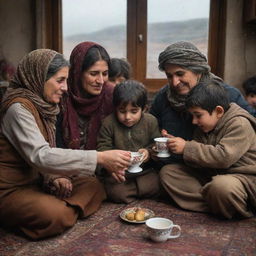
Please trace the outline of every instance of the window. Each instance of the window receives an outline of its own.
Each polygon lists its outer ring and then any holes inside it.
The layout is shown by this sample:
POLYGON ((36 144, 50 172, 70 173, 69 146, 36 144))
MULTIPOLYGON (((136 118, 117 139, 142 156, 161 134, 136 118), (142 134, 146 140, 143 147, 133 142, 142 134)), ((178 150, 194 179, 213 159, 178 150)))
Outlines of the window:
POLYGON ((167 81, 163 73, 159 72, 157 67, 159 53, 165 49, 171 43, 180 40, 186 40, 193 41, 202 51, 202 47, 208 55, 208 59, 213 71, 216 75, 223 76, 224 45, 225 47, 223 25, 221 26, 224 22, 226 1, 216 0, 192 0, 188 1, 182 0, 161 0, 157 1, 151 0, 128 1, 127 25, 128 33, 128 57, 135 71, 135 78, 144 83, 149 91, 153 92, 159 90, 167 81), (177 12, 182 17, 187 17, 178 21, 177 12), (194 26, 194 34, 187 31, 194 26), (176 26, 180 26, 180 32, 174 30, 176 26), (198 9, 199 4, 203 12, 201 13, 198 9), (201 29, 195 28, 197 26, 201 27, 201 29), (173 36, 171 31, 175 31, 173 36))
POLYGON ((152 0, 148 0, 147 9, 147 55, 146 78, 165 78, 165 73, 158 71, 158 59, 159 53, 163 51, 169 44, 179 41, 189 41, 193 43, 207 56, 208 44, 209 16, 210 0, 160 0, 156 1, 152 0))
POLYGON ((77 43, 84 41, 93 41, 97 42, 105 47, 112 57, 126 57, 132 65, 134 78, 144 83, 149 91, 154 92, 163 86, 166 82, 164 74, 158 71, 157 65, 159 53, 172 42, 180 40, 188 40, 193 42, 203 51, 208 54, 208 60, 213 73, 221 77, 224 69, 225 33, 225 26, 226 0, 121 0, 113 0, 109 1, 97 0, 93 1, 79 0, 74 1, 66 0, 45 0, 44 12, 46 18, 42 19, 46 28, 46 42, 45 46, 61 52, 63 47, 63 51, 66 57, 69 57, 70 52, 77 43), (93 15, 88 20, 89 15, 93 15), (62 34, 62 25, 63 27, 63 37, 62 34))
POLYGON ((62 0, 63 48, 63 52, 65 56, 69 58, 71 52, 74 47, 81 42, 86 41, 91 41, 96 42, 103 46, 107 50, 111 57, 121 57, 126 58, 126 26, 127 0, 110 0, 112 1, 98 0, 93 1, 85 0, 78 0, 74 1, 66 0, 62 0))

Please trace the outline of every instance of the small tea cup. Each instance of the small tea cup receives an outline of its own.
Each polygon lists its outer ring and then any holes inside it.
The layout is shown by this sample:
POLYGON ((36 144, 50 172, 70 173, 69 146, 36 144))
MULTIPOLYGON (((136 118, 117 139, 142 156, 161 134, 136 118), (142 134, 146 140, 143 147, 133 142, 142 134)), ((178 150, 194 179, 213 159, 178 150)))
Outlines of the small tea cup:
POLYGON ((138 152, 131 152, 131 165, 128 170, 128 172, 133 173, 137 173, 142 171, 142 168, 140 166, 143 161, 143 159, 144 155, 142 153, 138 152))
POLYGON ((181 229, 179 225, 174 225, 172 221, 166 218, 156 217, 155 217, 147 220, 146 223, 147 228, 150 239, 155 242, 164 242, 170 239, 179 237, 181 233, 181 229), (177 230, 176 234, 172 235, 171 234, 173 230, 173 229, 177 229, 177 230))
POLYGON ((169 157, 170 155, 169 150, 167 144, 168 138, 166 137, 158 137, 160 138, 155 138, 154 141, 155 141, 156 151, 158 152, 157 156, 160 157, 169 157))

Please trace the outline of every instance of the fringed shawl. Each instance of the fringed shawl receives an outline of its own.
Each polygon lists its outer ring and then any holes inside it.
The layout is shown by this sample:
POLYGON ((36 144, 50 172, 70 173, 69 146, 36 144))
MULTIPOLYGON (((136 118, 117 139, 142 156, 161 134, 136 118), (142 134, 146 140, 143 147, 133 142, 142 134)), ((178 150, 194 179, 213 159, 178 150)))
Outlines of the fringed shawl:
POLYGON ((66 147, 74 149, 80 149, 80 133, 78 125, 78 120, 79 116, 83 116, 89 119, 86 143, 83 149, 89 150, 96 149, 97 135, 100 128, 102 119, 113 112, 112 96, 114 88, 110 84, 105 83, 100 94, 96 96, 92 96, 89 98, 83 98, 81 91, 82 83, 81 79, 82 75, 82 67, 84 58, 90 48, 98 44, 91 42, 83 42, 76 46, 71 53, 70 62, 71 67, 70 69, 68 83, 68 96, 63 99, 62 109, 63 115, 63 138, 66 147))
POLYGON ((3 117, 4 113, 6 112, 10 105, 17 101, 16 98, 24 98, 32 102, 36 108, 40 115, 45 126, 47 133, 49 141, 50 146, 54 147, 56 143, 55 142, 55 127, 56 117, 59 112, 59 108, 57 104, 52 104, 45 101, 43 97, 44 86, 49 65, 57 53, 55 51, 48 49, 39 49, 31 52, 23 58, 20 62, 18 66, 17 71, 6 92, 2 101, 0 112, 0 116, 3 117))

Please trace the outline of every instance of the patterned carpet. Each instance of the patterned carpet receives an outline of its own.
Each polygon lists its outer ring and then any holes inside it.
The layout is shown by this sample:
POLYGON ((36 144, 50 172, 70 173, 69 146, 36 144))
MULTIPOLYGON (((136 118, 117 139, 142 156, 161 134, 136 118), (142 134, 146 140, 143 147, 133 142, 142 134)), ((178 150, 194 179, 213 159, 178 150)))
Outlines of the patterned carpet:
POLYGON ((146 200, 141 200, 128 205, 116 204, 105 202, 97 213, 85 220, 81 220, 72 228, 60 236, 37 242, 32 242, 21 236, 0 229, 0 256, 9 256, 13 255, 18 256, 82 256, 136 256, 164 256, 168 255, 189 256, 201 255, 214 256, 256 256, 256 218, 232 221, 220 220, 210 215, 185 211, 160 201, 146 200), (155 243, 150 241, 147 236, 146 228, 144 224, 130 224, 120 219, 119 214, 124 209, 136 206, 145 207, 154 211, 157 216, 166 217, 172 219, 174 223, 181 226, 182 232, 181 237, 162 243, 155 243))

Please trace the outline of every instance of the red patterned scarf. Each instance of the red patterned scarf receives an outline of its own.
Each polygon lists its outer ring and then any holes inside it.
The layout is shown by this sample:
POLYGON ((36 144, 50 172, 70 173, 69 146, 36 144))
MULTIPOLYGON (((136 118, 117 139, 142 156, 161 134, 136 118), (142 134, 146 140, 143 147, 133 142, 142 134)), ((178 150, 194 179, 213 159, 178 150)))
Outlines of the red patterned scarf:
POLYGON ((80 89, 82 85, 81 81, 82 73, 82 66, 85 55, 89 49, 98 44, 91 42, 83 42, 76 46, 72 52, 70 58, 70 65, 71 65, 68 82, 68 96, 63 99, 63 136, 65 145, 69 148, 76 149, 80 149, 80 136, 78 124, 78 115, 89 118, 89 122, 87 130, 87 136, 85 148, 83 149, 90 150, 96 149, 97 136, 100 128, 102 119, 113 112, 112 98, 113 90, 114 88, 110 85, 105 83, 100 94, 89 98, 84 98, 81 94, 80 89))

